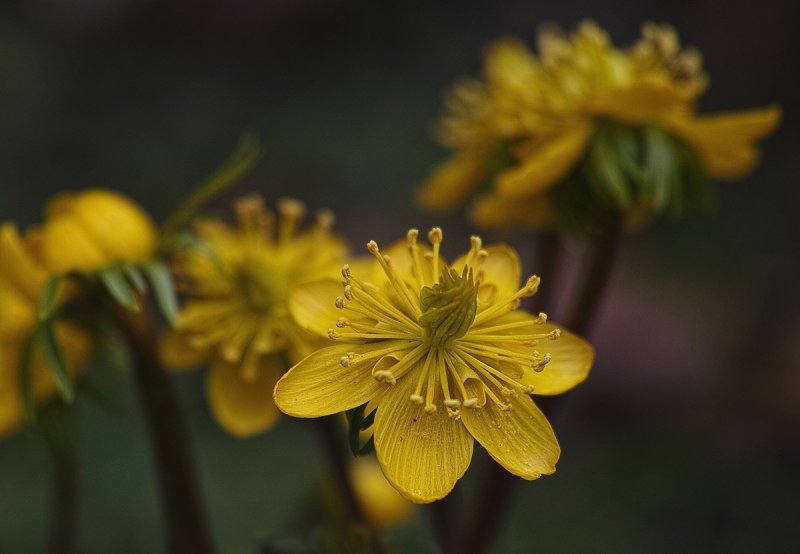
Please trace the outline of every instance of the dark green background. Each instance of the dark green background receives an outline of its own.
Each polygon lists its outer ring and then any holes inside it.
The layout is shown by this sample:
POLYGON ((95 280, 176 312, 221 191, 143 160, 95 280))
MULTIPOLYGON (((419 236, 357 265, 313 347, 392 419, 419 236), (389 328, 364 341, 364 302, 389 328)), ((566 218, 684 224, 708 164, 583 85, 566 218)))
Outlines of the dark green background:
MULTIPOLYGON (((701 102, 705 111, 755 107, 778 101, 785 107, 785 122, 765 144, 763 166, 742 182, 722 185, 715 214, 661 219, 624 242, 614 282, 593 336, 599 356, 591 379, 573 394, 556 426, 564 451, 557 475, 522 484, 497 552, 707 552, 792 551, 800 546, 800 314, 798 298, 798 124, 798 8, 793 1, 727 2, 473 1, 386 3, 309 0, 185 2, 146 0, 31 0, 0 3, 0 217, 26 225, 37 221, 43 200, 63 188, 114 187, 134 197, 160 220, 229 153, 243 130, 259 132, 267 151, 264 161, 238 190, 259 190, 271 201, 286 193, 337 211, 339 228, 356 244, 397 239, 411 226, 443 225, 450 257, 466 248, 468 228, 458 216, 430 217, 415 212, 410 193, 444 152, 430 138, 444 88, 461 75, 478 73, 481 48, 499 35, 516 34, 532 42, 539 24, 549 20, 570 28, 585 17, 594 17, 620 45, 633 42, 644 19, 674 23, 685 42, 703 51, 712 86, 701 102)), ((323 470, 321 454, 307 428, 285 418, 274 432, 245 442, 228 437, 208 417, 199 373, 173 377, 191 430, 217 540, 223 552, 249 552, 261 537, 286 535, 323 470)), ((79 547, 83 552, 158 552, 162 544, 155 485, 140 408, 127 374, 95 374, 94 379, 116 399, 118 415, 111 417, 84 397, 77 404, 81 473, 79 547)), ((45 542, 49 462, 39 434, 30 429, 0 444, 0 552, 36 552, 45 542)), ((390 542, 403 552, 429 552, 426 509, 390 542)), ((580 249, 572 245, 568 271, 580 249)), ((529 241, 516 243, 528 258, 529 241)), ((466 478, 475 479, 481 457, 466 478)))

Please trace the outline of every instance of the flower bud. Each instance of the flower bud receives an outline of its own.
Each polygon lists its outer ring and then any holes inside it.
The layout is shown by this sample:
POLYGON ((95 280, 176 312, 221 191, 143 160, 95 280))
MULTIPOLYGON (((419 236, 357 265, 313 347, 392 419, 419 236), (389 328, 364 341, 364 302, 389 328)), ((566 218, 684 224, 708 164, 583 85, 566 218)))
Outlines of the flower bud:
POLYGON ((350 474, 357 500, 369 522, 379 529, 386 529, 394 527, 406 521, 412 514, 414 505, 402 497, 387 481, 374 459, 364 458, 357 458, 350 464, 350 474))
POLYGON ((157 231, 149 216, 136 204, 127 198, 113 191, 102 189, 90 189, 79 193, 62 193, 50 201, 45 211, 45 219, 41 233, 41 250, 42 260, 49 270, 60 273, 69 271, 92 272, 120 261, 139 263, 149 260, 153 255, 156 245, 157 231))

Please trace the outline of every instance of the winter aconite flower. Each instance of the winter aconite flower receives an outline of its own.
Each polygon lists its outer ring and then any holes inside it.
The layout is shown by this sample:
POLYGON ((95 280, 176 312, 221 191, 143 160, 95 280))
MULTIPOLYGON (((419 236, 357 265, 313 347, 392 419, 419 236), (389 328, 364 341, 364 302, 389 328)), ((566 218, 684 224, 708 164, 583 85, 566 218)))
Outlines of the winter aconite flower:
POLYGON ((669 208, 675 211, 702 206, 708 201, 709 179, 736 179, 751 171, 759 161, 757 140, 771 133, 781 117, 778 106, 712 115, 697 115, 696 102, 708 84, 699 52, 682 48, 672 27, 645 23, 640 40, 630 49, 615 48, 604 31, 591 22, 584 22, 572 36, 566 36, 553 27, 540 32, 538 56, 514 38, 496 42, 486 53, 483 79, 459 82, 448 97, 439 129, 439 140, 454 151, 453 157, 436 169, 421 190, 420 203, 429 210, 447 209, 463 204, 485 184, 490 193, 477 195, 471 213, 476 224, 491 229, 521 224, 542 227, 589 226, 598 210, 622 211, 632 223, 645 221, 649 214, 669 208))
POLYGON ((162 346, 162 360, 170 367, 193 367, 205 361, 212 362, 207 381, 208 399, 215 418, 230 434, 245 437, 267 430, 275 421, 278 413, 270 394, 275 383, 288 366, 309 354, 319 344, 319 339, 296 324, 291 317, 287 305, 288 294, 297 286, 310 280, 336 274, 346 251, 345 244, 329 232, 334 219, 329 212, 321 212, 314 226, 303 232, 297 232, 305 207, 298 201, 286 199, 277 204, 277 221, 258 196, 249 196, 236 202, 237 225, 233 227, 217 219, 202 220, 194 225, 200 243, 177 253, 174 262, 174 271, 179 289, 187 298, 174 332, 167 336, 162 346))
POLYGON ((559 395, 585 379, 593 360, 593 348, 582 339, 550 323, 544 314, 535 316, 518 309, 521 299, 536 293, 540 278, 532 276, 520 287, 520 263, 516 252, 504 245, 482 246, 480 238, 473 237, 471 250, 449 265, 440 257, 441 229, 435 228, 429 233, 432 251, 417 243, 417 230, 408 232, 407 243, 392 247, 384 254, 373 240, 367 247, 376 260, 375 274, 358 274, 346 265, 342 271, 344 282, 320 280, 295 289, 288 305, 296 319, 312 332, 329 336, 334 345, 315 352, 293 367, 275 386, 275 402, 283 412, 298 417, 320 417, 368 404, 367 412, 375 410, 374 443, 377 457, 387 479, 407 498, 416 502, 430 502, 444 497, 466 471, 471 459, 474 439, 484 446, 492 457, 512 473, 530 480, 553 472, 561 450, 550 425, 529 394, 559 395))
POLYGON ((105 189, 91 189, 79 192, 68 192, 58 195, 48 203, 40 235, 40 253, 43 264, 54 273, 80 272, 92 273, 118 262, 143 263, 149 261, 154 255, 157 237, 155 225, 146 213, 131 200, 113 191, 105 189))
MULTIPOLYGON (((53 399, 57 392, 57 383, 48 359, 33 336, 38 324, 37 307, 42 290, 49 275, 38 257, 39 245, 39 231, 35 229, 22 238, 13 224, 6 223, 0 226, 0 439, 19 429, 23 422, 25 409, 24 392, 25 368, 27 362, 33 403, 41 404, 53 399)), ((67 322, 57 322, 54 328, 55 336, 62 352, 68 368, 74 375, 83 369, 90 353, 90 341, 87 333, 75 325, 67 322)))

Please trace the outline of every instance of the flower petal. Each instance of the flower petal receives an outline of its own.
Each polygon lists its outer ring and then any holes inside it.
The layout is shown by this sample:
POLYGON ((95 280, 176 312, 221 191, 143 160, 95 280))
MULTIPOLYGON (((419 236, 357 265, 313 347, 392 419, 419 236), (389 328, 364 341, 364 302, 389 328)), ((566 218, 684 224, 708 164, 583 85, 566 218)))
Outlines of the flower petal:
POLYGON ((495 403, 490 401, 482 408, 462 408, 461 419, 474 438, 486 449, 490 456, 510 472, 525 479, 531 480, 555 472, 555 465, 560 455, 560 448, 550 424, 542 412, 527 395, 515 395, 509 399, 510 409, 502 410, 495 403))
POLYGON ((19 378, 21 359, 21 349, 16 344, 0 342, 0 439, 11 434, 21 426, 23 421, 23 403, 20 391, 19 378))
POLYGON ((298 285, 289 293, 288 307, 292 316, 299 326, 316 335, 327 338, 329 329, 333 328, 339 318, 343 315, 342 311, 335 306, 335 298, 343 295, 343 288, 341 282, 333 279, 323 279, 298 285))
MULTIPOLYGON (((318 350, 294 366, 278 382, 274 391, 275 402, 281 411, 295 417, 320 417, 333 414, 357 407, 365 403, 387 386, 375 380, 370 373, 376 358, 365 361, 354 360, 345 367, 339 361, 350 352, 361 354, 368 353, 371 348, 383 348, 389 346, 391 341, 382 341, 374 344, 338 344, 318 350)), ((400 341, 393 341, 401 348, 400 341)))
POLYGON ((477 227, 488 230, 500 230, 518 226, 550 229, 556 227, 557 223, 555 212, 549 199, 544 195, 538 195, 528 198, 517 198, 509 199, 496 194, 490 194, 482 197, 473 204, 470 214, 470 218, 477 227))
POLYGON ((387 479, 405 497, 417 503, 429 503, 444 497, 449 493, 468 468, 473 450, 473 441, 463 424, 457 419, 449 417, 443 407, 432 414, 425 413, 422 406, 408 400, 415 386, 415 380, 409 375, 402 379, 385 396, 379 405, 376 413, 374 438, 377 458, 387 479))
POLYGON ((487 158, 485 152, 475 151, 467 151, 458 154, 436 167, 428 179, 419 190, 418 197, 419 204, 426 210, 439 211, 445 211, 456 207, 464 203, 481 182, 486 172, 487 158))
POLYGON ((586 379, 592 366, 595 354, 592 345, 573 333, 557 325, 548 322, 537 326, 537 332, 547 333, 557 328, 562 332, 557 340, 549 340, 540 342, 537 348, 540 352, 551 354, 551 360, 541 372, 526 371, 521 380, 522 384, 533 385, 535 395, 554 395, 561 394, 575 387, 586 379))
POLYGON ((16 227, 10 223, 4 223, 0 229, 0 273, 5 276, 13 286, 30 300, 38 302, 41 291, 48 277, 46 271, 36 263, 30 251, 20 236, 16 227))
MULTIPOLYGON (((504 244, 492 244, 483 249, 489 254, 480 267, 479 276, 482 290, 486 287, 494 287, 494 298, 503 298, 516 292, 520 288, 521 272, 521 263, 518 255, 514 249, 504 244)), ((467 260, 467 253, 456 260, 453 264, 453 268, 460 274, 467 260)), ((483 291, 479 290, 479 301, 483 291)))
POLYGON ((500 174, 496 181, 496 189, 500 195, 511 198, 520 198, 529 197, 541 193, 566 176, 583 153, 593 130, 593 124, 588 120, 579 120, 566 130, 532 149, 521 161, 521 165, 500 174))
POLYGON ((210 406, 215 419, 229 433, 240 438, 245 438, 268 430, 276 421, 279 413, 271 397, 271 393, 283 369, 283 364, 278 356, 262 357, 258 356, 258 360, 253 362, 260 364, 252 379, 244 379, 241 365, 227 363, 220 359, 215 361, 209 371, 207 381, 207 392, 210 406))
POLYGON ((192 347, 187 339, 186 334, 175 330, 170 330, 161 337, 158 347, 158 353, 160 361, 166 368, 174 370, 182 370, 193 369, 203 364, 209 358, 209 349, 200 349, 192 347))

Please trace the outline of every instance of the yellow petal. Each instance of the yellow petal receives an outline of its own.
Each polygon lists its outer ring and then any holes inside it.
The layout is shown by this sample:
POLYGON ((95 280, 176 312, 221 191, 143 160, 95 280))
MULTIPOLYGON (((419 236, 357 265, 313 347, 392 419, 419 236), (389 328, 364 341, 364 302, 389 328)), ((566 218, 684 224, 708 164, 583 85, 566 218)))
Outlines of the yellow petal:
POLYGON ((617 87, 600 89, 593 93, 586 101, 584 105, 585 111, 591 115, 606 116, 631 124, 639 125, 651 122, 661 114, 688 108, 690 99, 682 89, 669 80, 653 76, 653 77, 617 87))
POLYGON ((697 117, 690 117, 684 114, 677 114, 663 120, 662 124, 696 148, 705 167, 710 176, 720 179, 731 179, 741 177, 755 167, 759 160, 759 156, 756 141, 773 132, 781 118, 781 108, 774 105, 764 108, 734 112, 729 112, 697 117))
POLYGON ((34 302, 30 299, 23 297, 0 280, 0 341, 17 342, 21 343, 27 336, 31 334, 37 322, 37 316, 34 302))
MULTIPOLYGON (((514 249, 504 244, 487 245, 484 249, 489 255, 482 264, 477 276, 480 282, 479 295, 478 293, 479 303, 484 293, 488 294, 487 289, 491 287, 493 300, 497 298, 503 298, 512 294, 519 289, 521 277, 521 263, 518 255, 514 249)), ((468 254, 464 254, 453 263, 453 267, 459 274, 466 263, 468 254)))
MULTIPOLYGON (((443 407, 431 414, 424 413, 422 406, 408 400, 415 386, 414 372, 399 381, 385 396, 379 405, 376 414, 374 439, 377 458, 387 479, 403 496, 416 503, 429 503, 446 496, 465 472, 470 462, 473 449, 473 440, 460 421, 449 416, 443 407)), ((441 407, 441 398, 437 402, 441 407)))
POLYGON ((425 210, 444 211, 457 207, 465 202, 483 180, 486 174, 487 156, 484 152, 473 150, 460 153, 439 165, 420 189, 418 195, 418 202, 425 210))
POLYGON ((0 229, 0 272, 13 286, 30 300, 34 302, 38 302, 41 291, 48 277, 46 271, 36 263, 31 253, 23 242, 15 226, 10 223, 4 223, 0 229))
POLYGON ((566 176, 582 155, 593 130, 593 124, 588 120, 578 120, 563 132, 538 145, 523 158, 520 165, 501 173, 496 179, 496 189, 500 195, 510 198, 522 198, 536 195, 544 191, 566 176))
POLYGON ((288 306, 289 310, 296 323, 302 328, 321 337, 327 338, 329 329, 334 327, 338 319, 344 315, 343 311, 335 306, 335 298, 343 295, 343 287, 340 280, 325 279, 306 283, 297 286, 289 293, 288 306))
MULTIPOLYGON (((340 362, 349 352, 366 353, 372 348, 381 348, 389 346, 390 341, 382 341, 373 347, 369 344, 338 344, 324 348, 312 354, 290 369, 277 383, 274 393, 275 402, 281 411, 291 416, 309 418, 330 415, 360 406, 368 401, 386 386, 375 380, 371 374, 372 367, 377 360, 365 361, 354 360, 345 367, 340 362)), ((399 345, 401 341, 392 341, 399 345)))
POLYGON ((239 438, 245 438, 268 430, 276 421, 279 413, 271 397, 272 391, 284 368, 280 358, 275 356, 263 357, 256 355, 258 359, 258 366, 251 379, 243 379, 242 368, 237 364, 230 364, 218 359, 210 369, 207 381, 207 393, 212 412, 216 420, 226 431, 239 438))
POLYGON ((79 223, 68 217, 58 216, 46 222, 42 227, 41 244, 43 263, 49 270, 55 273, 64 273, 72 271, 92 272, 109 264, 113 261, 107 257, 79 223))
POLYGON ((517 394, 509 399, 510 409, 502 410, 493 401, 488 401, 483 408, 462 408, 461 418, 469 432, 487 451, 491 457, 511 473, 529 480, 555 472, 555 465, 560 455, 560 448, 551 426, 542 412, 527 395, 517 394))
POLYGON ((473 206, 469 217, 477 227, 488 230, 502 230, 518 226, 551 229, 557 226, 557 221, 555 212, 550 201, 546 195, 538 195, 530 198, 510 199, 494 194, 490 194, 479 199, 473 206))
POLYGON ((535 394, 542 395, 554 395, 561 394, 575 387, 586 379, 594 361, 594 349, 589 343, 560 326, 548 322, 542 325, 536 325, 537 332, 547 333, 558 327, 561 331, 561 336, 556 340, 541 341, 536 347, 542 354, 549 353, 552 359, 541 372, 526 371, 521 381, 524 385, 533 385, 535 394))
POLYGON ((168 369, 178 370, 193 369, 201 365, 208 359, 209 353, 208 349, 199 349, 190 345, 186 334, 175 330, 168 330, 161 338, 158 347, 158 353, 161 363, 168 369))

